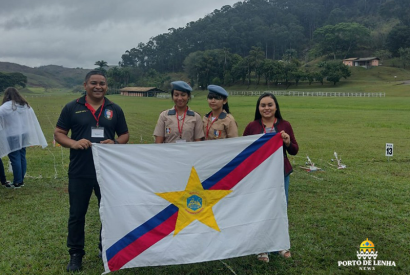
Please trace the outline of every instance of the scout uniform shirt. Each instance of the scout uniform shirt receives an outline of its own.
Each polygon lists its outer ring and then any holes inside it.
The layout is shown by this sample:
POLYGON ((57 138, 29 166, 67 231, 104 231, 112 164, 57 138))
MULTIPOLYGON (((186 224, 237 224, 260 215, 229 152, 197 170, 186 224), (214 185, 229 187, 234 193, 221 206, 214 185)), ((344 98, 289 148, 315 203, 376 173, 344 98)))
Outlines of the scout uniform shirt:
POLYGON ((154 136, 164 137, 164 143, 175 143, 179 140, 183 140, 187 142, 192 142, 196 139, 201 139, 204 137, 203 126, 200 115, 193 111, 189 109, 187 110, 184 119, 184 115, 178 117, 176 110, 174 108, 166 110, 161 113, 154 131, 154 136))
POLYGON ((206 140, 215 139, 222 139, 227 138, 238 137, 238 128, 233 116, 223 111, 219 116, 219 117, 212 120, 212 112, 206 114, 203 118, 204 131, 206 140))

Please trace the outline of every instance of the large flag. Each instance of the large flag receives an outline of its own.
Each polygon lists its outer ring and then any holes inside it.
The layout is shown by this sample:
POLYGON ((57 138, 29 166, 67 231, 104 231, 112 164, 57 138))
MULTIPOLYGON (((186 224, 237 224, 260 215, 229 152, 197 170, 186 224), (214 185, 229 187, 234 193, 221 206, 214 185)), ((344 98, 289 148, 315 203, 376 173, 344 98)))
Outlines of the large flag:
POLYGON ((290 248, 286 200, 284 189, 284 176, 282 142, 280 135, 267 134, 219 140, 199 142, 166 144, 127 145, 93 144, 92 148, 97 177, 101 190, 100 216, 102 223, 102 242, 105 273, 126 268, 149 266, 184 264, 230 258, 290 248))

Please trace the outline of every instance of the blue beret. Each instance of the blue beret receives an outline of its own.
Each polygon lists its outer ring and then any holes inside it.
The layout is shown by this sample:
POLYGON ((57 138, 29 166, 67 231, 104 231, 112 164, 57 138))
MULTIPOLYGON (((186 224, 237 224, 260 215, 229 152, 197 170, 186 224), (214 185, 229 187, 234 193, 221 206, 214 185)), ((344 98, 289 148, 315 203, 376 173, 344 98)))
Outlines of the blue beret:
POLYGON ((208 88, 209 92, 215 93, 221 95, 225 97, 228 97, 228 93, 225 89, 220 86, 216 85, 208 85, 207 90, 208 88))
POLYGON ((171 84, 172 90, 176 90, 187 93, 191 93, 192 89, 190 85, 183 81, 173 81, 175 82, 171 82, 171 84))

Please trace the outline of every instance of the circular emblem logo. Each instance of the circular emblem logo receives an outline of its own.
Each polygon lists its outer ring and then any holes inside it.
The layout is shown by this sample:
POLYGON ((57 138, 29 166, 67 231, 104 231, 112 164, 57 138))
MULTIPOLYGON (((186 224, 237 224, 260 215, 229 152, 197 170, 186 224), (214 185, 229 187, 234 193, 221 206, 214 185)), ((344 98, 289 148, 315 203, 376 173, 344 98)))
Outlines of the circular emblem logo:
POLYGON ((203 209, 203 201, 201 197, 196 194, 192 195, 187 198, 187 211, 192 214, 196 214, 201 212, 203 209))

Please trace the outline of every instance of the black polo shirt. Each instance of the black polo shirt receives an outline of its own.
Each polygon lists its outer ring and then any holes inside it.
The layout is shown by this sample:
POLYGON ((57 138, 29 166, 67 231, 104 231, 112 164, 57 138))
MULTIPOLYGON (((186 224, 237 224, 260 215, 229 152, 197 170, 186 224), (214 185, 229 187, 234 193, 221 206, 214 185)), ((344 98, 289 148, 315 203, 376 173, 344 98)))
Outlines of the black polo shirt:
MULTIPOLYGON (((128 132, 128 129, 123 111, 118 105, 105 98, 105 102, 102 110, 101 107, 96 110, 94 117, 90 110, 85 106, 85 96, 84 96, 67 104, 63 109, 57 123, 57 127, 66 131, 71 131, 71 139, 75 140, 86 139, 94 143, 98 143, 103 140, 110 139, 115 140, 115 134, 119 136, 128 132), (91 137, 91 127, 96 127, 97 121, 96 121, 101 111, 103 111, 99 119, 99 127, 104 127, 104 138, 95 138, 91 137)), ((94 166, 92 154, 92 149, 89 148, 85 150, 78 150, 70 149, 70 161, 68 174, 70 178, 96 178, 95 168, 94 166)))

